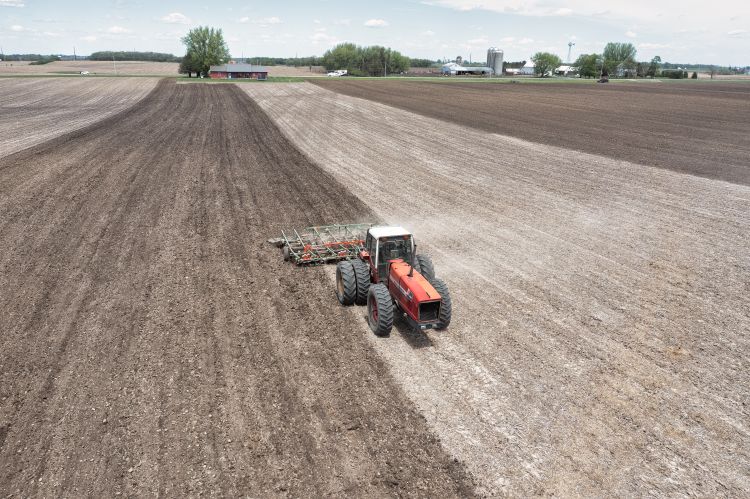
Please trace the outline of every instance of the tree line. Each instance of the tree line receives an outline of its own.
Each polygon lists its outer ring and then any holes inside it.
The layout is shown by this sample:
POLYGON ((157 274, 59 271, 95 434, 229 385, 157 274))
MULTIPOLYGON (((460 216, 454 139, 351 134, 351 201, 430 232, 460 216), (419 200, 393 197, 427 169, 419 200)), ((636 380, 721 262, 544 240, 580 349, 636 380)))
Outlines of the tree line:
POLYGON ((407 71, 410 66, 410 60, 399 52, 382 46, 360 46, 348 42, 339 44, 323 54, 323 65, 328 71, 346 69, 350 75, 359 76, 382 76, 390 74, 396 74, 407 71))
MULTIPOLYGON (((601 54, 581 54, 573 64, 581 78, 589 78, 615 76, 622 77, 654 77, 662 74, 661 59, 658 55, 650 61, 640 62, 636 60, 637 51, 632 43, 609 42, 601 54)), ((531 59, 535 65, 535 73, 539 76, 547 76, 563 63, 557 55, 546 52, 537 52, 531 59)), ((680 71, 678 76, 665 73, 665 76, 675 77, 684 77, 680 71)))
POLYGON ((170 62, 180 62, 181 58, 169 53, 149 52, 123 51, 100 51, 94 52, 88 57, 89 60, 98 61, 126 61, 170 62))

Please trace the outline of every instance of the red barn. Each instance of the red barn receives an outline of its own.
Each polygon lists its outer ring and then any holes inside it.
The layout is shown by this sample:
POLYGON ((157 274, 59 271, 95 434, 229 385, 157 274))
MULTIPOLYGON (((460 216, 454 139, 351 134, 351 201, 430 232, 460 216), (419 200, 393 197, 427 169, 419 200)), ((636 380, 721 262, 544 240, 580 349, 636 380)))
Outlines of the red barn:
POLYGON ((225 65, 210 66, 209 75, 211 79, 237 79, 241 78, 246 79, 252 79, 263 80, 267 79, 268 71, 264 66, 259 66, 248 64, 223 64, 225 65))

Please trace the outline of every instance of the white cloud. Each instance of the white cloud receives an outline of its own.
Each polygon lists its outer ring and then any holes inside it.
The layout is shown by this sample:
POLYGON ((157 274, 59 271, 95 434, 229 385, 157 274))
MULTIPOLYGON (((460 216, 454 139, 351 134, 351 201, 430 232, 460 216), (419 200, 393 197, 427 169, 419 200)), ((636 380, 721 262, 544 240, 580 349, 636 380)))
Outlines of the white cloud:
POLYGON ((310 40, 316 45, 335 45, 340 41, 334 36, 327 34, 324 29, 320 30, 316 30, 314 34, 310 36, 310 40))
POLYGON ((88 36, 81 37, 81 40, 89 42, 92 42, 97 40, 97 37, 92 35, 88 35, 88 36))
POLYGON ((12 25, 11 27, 10 25, 10 30, 14 32, 21 32, 28 31, 28 28, 26 28, 20 25, 12 25))
POLYGON ((732 30, 728 32, 727 33, 728 36, 733 37, 743 37, 748 33, 746 30, 738 29, 736 30, 732 30))
POLYGON ((51 37, 59 37, 63 35, 61 33, 46 31, 42 33, 44 36, 51 37))
POLYGON ((130 33, 131 31, 132 30, 119 26, 112 26, 106 30, 107 33, 114 34, 121 34, 130 33))
POLYGON ((349 26, 351 22, 351 20, 349 19, 338 19, 333 22, 334 25, 338 25, 349 26))
MULTIPOLYGON (((670 19, 672 25, 693 29, 710 24, 710 27, 718 31, 726 24, 729 14, 723 15, 727 10, 717 9, 716 5, 709 2, 684 2, 684 0, 635 1, 629 0, 608 0, 603 9, 601 0, 420 0, 424 4, 448 8, 461 11, 483 10, 509 14, 528 16, 573 16, 602 18, 634 25, 636 24, 663 25, 665 19, 670 19)), ((750 16, 750 2, 731 1, 730 15, 745 19, 750 16)))
POLYGON ((421 35, 426 36, 434 36, 436 33, 434 31, 430 30, 426 30, 421 33, 421 35))
POLYGON ((282 20, 278 17, 275 16, 262 18, 252 19, 246 16, 237 20, 241 23, 249 23, 257 25, 261 27, 267 27, 273 25, 281 24, 282 20))
POLYGON ((631 30, 629 30, 625 32, 625 36, 629 38, 636 38, 638 34, 631 30))
POLYGON ((24 7, 24 4, 25 5, 23 0, 0 0, 0 7, 24 7))
POLYGON ((173 12, 168 14, 161 18, 161 21, 172 24, 190 24, 191 20, 186 16, 181 13, 177 12, 173 12))
POLYGON ((365 27, 374 28, 383 28, 389 26, 388 22, 382 19, 368 19, 364 24, 365 27))

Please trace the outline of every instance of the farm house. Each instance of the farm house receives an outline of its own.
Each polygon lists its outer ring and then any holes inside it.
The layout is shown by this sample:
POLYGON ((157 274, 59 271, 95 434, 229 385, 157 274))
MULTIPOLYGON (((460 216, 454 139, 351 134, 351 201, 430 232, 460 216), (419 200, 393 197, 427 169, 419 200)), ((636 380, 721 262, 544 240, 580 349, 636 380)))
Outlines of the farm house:
POLYGON ((260 66, 249 64, 223 64, 225 65, 210 66, 209 75, 211 79, 251 79, 266 80, 268 75, 268 70, 264 66, 260 66))

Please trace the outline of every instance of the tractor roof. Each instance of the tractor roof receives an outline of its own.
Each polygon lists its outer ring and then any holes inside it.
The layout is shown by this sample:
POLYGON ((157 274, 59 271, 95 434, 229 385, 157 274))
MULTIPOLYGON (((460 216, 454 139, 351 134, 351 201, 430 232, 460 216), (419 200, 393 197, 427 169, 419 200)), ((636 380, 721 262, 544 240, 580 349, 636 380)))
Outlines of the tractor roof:
POLYGON ((399 226, 380 226, 378 227, 373 227, 369 229, 370 234, 375 238, 378 239, 385 237, 399 236, 412 235, 409 231, 399 226))

